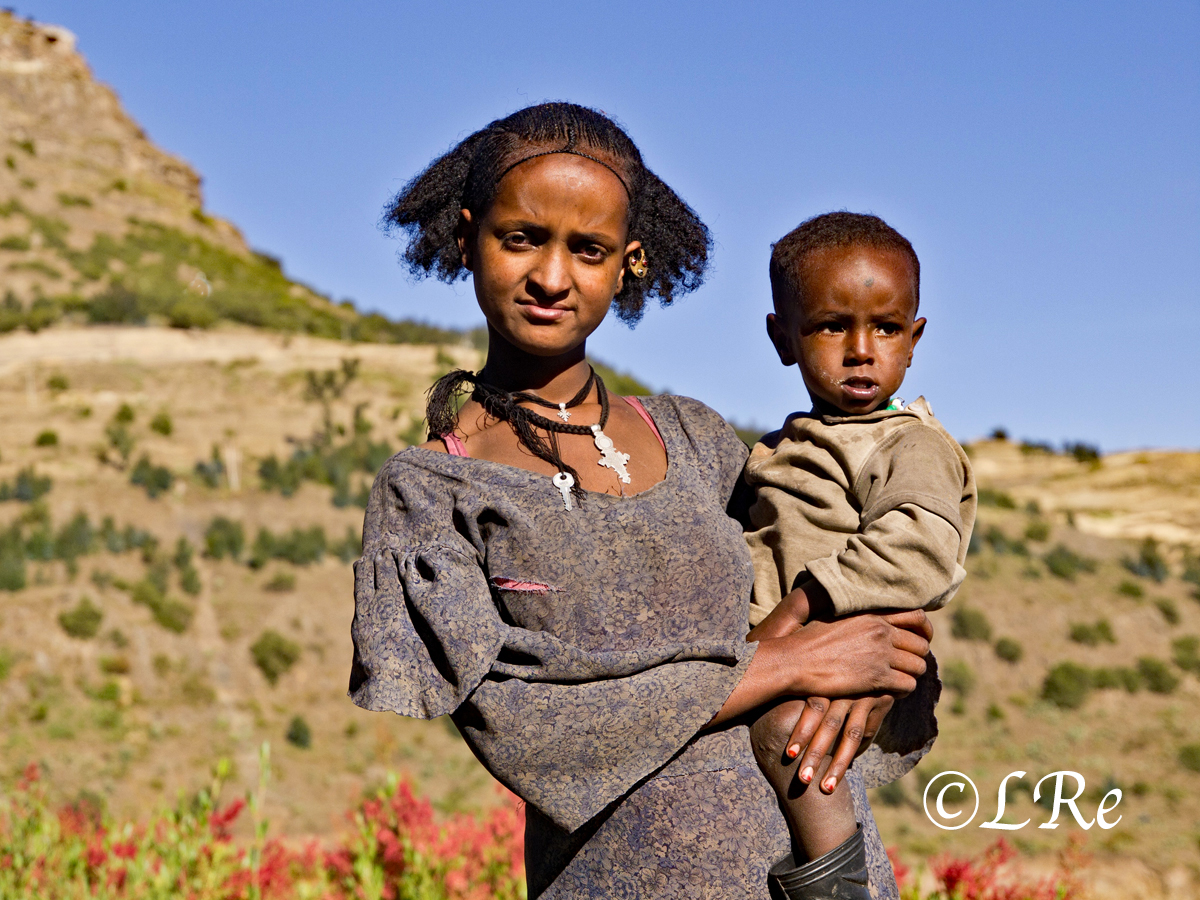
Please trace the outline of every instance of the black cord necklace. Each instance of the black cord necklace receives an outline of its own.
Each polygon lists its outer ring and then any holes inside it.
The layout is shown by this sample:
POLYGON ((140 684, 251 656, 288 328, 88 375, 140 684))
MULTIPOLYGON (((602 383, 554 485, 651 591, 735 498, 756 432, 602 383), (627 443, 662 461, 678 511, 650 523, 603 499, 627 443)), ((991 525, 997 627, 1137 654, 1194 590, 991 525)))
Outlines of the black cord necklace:
POLYGON ((602 453, 598 465, 613 469, 622 484, 632 481, 626 469, 630 456, 615 449, 613 442, 603 431, 610 414, 608 391, 602 379, 592 370, 585 388, 566 404, 555 404, 525 392, 510 392, 481 380, 477 374, 458 369, 438 380, 430 390, 427 414, 431 436, 439 437, 453 431, 457 421, 457 406, 453 399, 462 393, 463 386, 469 383, 475 385, 470 397, 480 404, 488 415, 508 422, 521 444, 536 456, 556 467, 558 471, 551 480, 554 488, 561 494, 566 511, 573 509, 573 499, 582 501, 585 493, 580 485, 577 471, 562 459, 557 440, 558 434, 592 435, 596 448, 602 453), (549 419, 523 406, 519 402, 532 402, 565 412, 565 408, 583 403, 594 381, 602 410, 599 423, 591 426, 574 425, 549 419), (546 432, 545 438, 538 430, 546 432))
POLYGON ((530 402, 547 408, 558 409, 557 415, 564 423, 569 422, 571 415, 567 410, 579 405, 588 397, 597 378, 595 371, 589 366, 589 376, 583 386, 572 399, 564 403, 553 403, 529 392, 516 392, 511 395, 516 402, 530 402))

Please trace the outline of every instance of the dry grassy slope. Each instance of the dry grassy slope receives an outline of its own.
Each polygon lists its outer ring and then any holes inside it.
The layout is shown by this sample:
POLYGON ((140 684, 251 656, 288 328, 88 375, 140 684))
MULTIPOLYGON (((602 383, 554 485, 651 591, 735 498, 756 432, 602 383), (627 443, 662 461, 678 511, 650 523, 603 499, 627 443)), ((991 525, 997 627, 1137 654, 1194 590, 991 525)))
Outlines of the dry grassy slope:
MULTIPOLYGON (((970 557, 968 580, 948 610, 934 614, 937 654, 943 666, 965 661, 976 679, 960 713, 951 712, 953 693, 940 707, 941 737, 927 761, 905 781, 901 806, 877 805, 884 830, 915 856, 947 848, 981 848, 1001 834, 974 827, 950 833, 932 827, 917 807, 925 777, 950 768, 970 774, 984 793, 977 823, 993 817, 998 786, 1005 773, 1024 769, 1031 781, 1060 768, 1081 772, 1089 783, 1085 812, 1094 815, 1102 784, 1110 780, 1123 789, 1122 821, 1109 832, 1094 827, 1086 836, 1113 879, 1134 871, 1157 886, 1122 889, 1147 896, 1193 896, 1200 825, 1200 775, 1180 766, 1179 748, 1200 741, 1200 681, 1172 666, 1181 683, 1172 694, 1095 690, 1080 710, 1061 710, 1039 699, 1046 671, 1066 659, 1091 667, 1136 666, 1139 657, 1172 658, 1171 641, 1184 635, 1200 635, 1200 607, 1193 586, 1178 578, 1185 547, 1200 549, 1200 453, 1156 451, 1113 454, 1095 466, 1048 454, 1024 454, 1012 444, 982 441, 971 448, 980 483, 1012 494, 1022 509, 982 508, 977 534, 995 525, 1015 540, 1035 518, 1022 508, 1036 500, 1052 527, 1046 541, 1027 541, 1031 557, 987 551, 970 557), (1173 565, 1172 576, 1162 583, 1133 577, 1121 564, 1145 537, 1156 537, 1173 565), (1058 543, 1098 561, 1096 571, 1068 581, 1052 576, 1039 558, 1058 543), (994 629, 991 642, 960 640, 952 635, 951 612, 962 605, 983 611, 994 629), (1118 641, 1087 647, 1069 640, 1070 624, 1091 622, 1108 618, 1118 641), (992 649, 996 638, 1012 637, 1024 647, 1024 658, 1016 664, 1001 661, 992 649), (1141 599, 1119 593, 1118 586, 1131 580, 1144 590, 1141 599), (1172 625, 1157 604, 1165 600, 1177 610, 1178 622, 1172 625)), ((1025 798, 1009 809, 1008 822, 1034 817, 1028 828, 1004 835, 1032 852, 1060 848, 1070 833, 1083 833, 1072 823, 1051 831, 1036 828, 1048 815, 1025 798)))
MULTIPOLYGON (((85 790, 104 796, 115 810, 134 815, 202 782, 210 765, 223 754, 233 758, 242 784, 254 783, 259 742, 271 740, 276 766, 271 818, 292 833, 329 831, 352 796, 390 771, 408 771, 427 792, 448 805, 487 802, 489 778, 446 726, 360 712, 344 697, 350 658, 349 625, 353 609, 350 567, 330 557, 306 568, 272 563, 259 572, 229 561, 198 560, 203 587, 192 626, 183 636, 167 632, 118 588, 98 589, 89 576, 97 569, 134 582, 145 571, 137 552, 85 556, 76 579, 69 578, 62 563, 32 564, 28 589, 0 595, 0 645, 15 662, 0 688, 0 720, 5 724, 0 767, 7 771, 31 758, 47 762, 55 792, 68 799, 85 790), (272 688, 253 665, 248 647, 268 627, 302 645, 301 661, 272 688), (104 610, 101 634, 92 640, 73 640, 60 629, 56 617, 86 595, 104 610), (100 659, 122 655, 130 664, 129 676, 120 676, 120 714, 86 694, 106 682, 100 659), (304 715, 315 734, 311 750, 299 750, 282 739, 295 714, 304 715), (262 588, 281 569, 295 573, 295 590, 274 594, 262 588), (107 637, 115 628, 129 639, 124 649, 107 637)), ((303 399, 304 370, 336 368, 343 357, 360 358, 361 374, 334 408, 337 421, 348 422, 353 405, 363 402, 376 439, 386 438, 395 446, 436 367, 433 347, 350 345, 229 328, 197 335, 164 329, 61 329, 0 337, 0 482, 31 463, 55 482, 46 499, 57 524, 81 509, 97 524, 104 515, 151 530, 168 551, 180 534, 198 546, 213 515, 242 520, 251 539, 259 525, 278 531, 321 523, 332 538, 361 525, 361 509, 333 507, 329 489, 308 483, 291 499, 257 490, 256 459, 271 452, 289 453, 288 436, 305 437, 319 424, 319 406, 303 399), (122 402, 135 407, 138 449, 184 476, 218 444, 239 451, 241 491, 207 489, 186 476, 171 494, 152 501, 121 472, 95 459, 105 425, 122 402), (159 409, 169 410, 176 428, 170 438, 151 433, 146 424, 159 409), (34 448, 34 436, 47 428, 58 432, 58 448, 34 448), (64 375, 71 386, 53 395, 45 387, 50 374, 64 375)), ((0 503, 0 528, 28 508, 27 503, 0 503)), ((459 364, 477 365, 472 351, 453 349, 459 364)))
MULTIPOLYGON (((255 748, 269 738, 278 764, 271 817, 291 833, 328 831, 352 794, 390 770, 403 770, 447 806, 486 802, 490 780, 446 726, 359 712, 344 697, 350 654, 348 627, 352 610, 349 567, 331 559, 306 568, 275 563, 258 572, 228 561, 199 560, 202 584, 195 623, 182 637, 163 630, 120 589, 98 590, 89 577, 98 568, 133 581, 145 570, 137 554, 87 556, 73 581, 60 563, 31 565, 31 587, 0 595, 0 643, 16 660, 0 687, 1 765, 8 770, 32 758, 47 761, 60 796, 96 791, 117 810, 134 814, 199 782, 217 756, 231 755, 244 785, 256 778, 255 748), (249 646, 266 627, 276 629, 303 645, 301 661, 272 689, 250 662, 249 646), (65 636, 56 617, 88 594, 106 614, 100 637, 82 642, 65 636), (102 685, 101 658, 127 656, 119 716, 84 690, 102 685), (313 726, 313 748, 301 751, 282 740, 288 721, 298 713, 313 726), (280 570, 295 572, 295 590, 271 594, 263 586, 280 570), (130 638, 123 650, 106 637, 114 628, 130 638), (169 670, 155 669, 156 655, 169 659, 169 670), (44 702, 46 718, 30 718, 44 702)), ((1003 774, 1020 768, 1035 776, 1063 767, 1082 771, 1094 788, 1111 776, 1126 792, 1117 829, 1088 834, 1112 876, 1151 880, 1195 861, 1200 822, 1200 776, 1179 767, 1179 746, 1200 740, 1197 679, 1186 673, 1174 694, 1095 692, 1080 711, 1060 711, 1037 699, 1050 666, 1067 658, 1089 665, 1133 665, 1141 655, 1169 658, 1172 638, 1200 632, 1200 608, 1176 572, 1161 586, 1145 580, 1140 601, 1115 590, 1129 576, 1119 562, 1135 545, 1067 524, 1114 523, 1133 530, 1132 516, 1156 516, 1157 527, 1191 528, 1198 454, 1107 457, 1098 469, 989 442, 972 448, 983 483, 1040 503, 1053 527, 1048 540, 1029 543, 1030 559, 986 551, 969 559, 970 578, 955 603, 985 611, 995 634, 1019 640, 1026 654, 1015 666, 997 659, 990 645, 953 637, 948 612, 939 613, 936 649, 943 664, 966 661, 977 679, 959 714, 942 704, 942 737, 922 771, 965 770, 991 795, 1003 774), (1059 541, 1099 561, 1096 571, 1069 582, 1051 576, 1038 558, 1059 541), (1068 641, 1070 623, 1109 619, 1118 643, 1091 648, 1068 641), (1173 600, 1181 621, 1170 626, 1154 602, 1173 600)), ((436 348, 341 343, 228 328, 206 333, 150 328, 55 328, 0 337, 0 482, 30 463, 55 479, 48 501, 56 523, 80 510, 149 528, 168 548, 181 533, 199 545, 205 525, 218 513, 243 521, 249 532, 320 523, 332 537, 360 524, 360 510, 332 506, 329 488, 307 484, 291 500, 257 489, 256 459, 289 450, 288 438, 310 435, 320 417, 319 406, 303 399, 304 370, 336 368, 345 356, 362 359, 361 375, 334 409, 343 424, 360 402, 378 437, 396 446, 438 364, 436 348), (153 501, 94 453, 112 414, 123 401, 135 407, 139 448, 183 477, 175 492, 153 501), (239 451, 241 490, 205 488, 187 474, 216 444, 239 451), (170 410, 176 429, 168 439, 148 431, 147 422, 160 409, 170 410), (34 437, 48 427, 60 435, 58 448, 35 448, 34 437), (65 375, 70 388, 53 394, 46 384, 53 374, 65 375)), ((977 829, 939 833, 911 803, 920 795, 917 774, 905 781, 902 806, 877 805, 884 833, 913 859, 943 848, 975 849, 995 836, 977 829)), ((983 508, 980 529, 997 526, 1016 539, 1032 520, 1028 512, 983 508)), ((1011 836, 1032 850, 1051 850, 1076 829, 1038 830, 1032 826, 1011 836)), ((22 513, 26 504, 0 503, 0 527, 22 513)), ((470 350, 450 350, 464 366, 477 362, 470 350)), ((1017 814, 1042 816, 1028 801, 1018 801, 1017 814)))

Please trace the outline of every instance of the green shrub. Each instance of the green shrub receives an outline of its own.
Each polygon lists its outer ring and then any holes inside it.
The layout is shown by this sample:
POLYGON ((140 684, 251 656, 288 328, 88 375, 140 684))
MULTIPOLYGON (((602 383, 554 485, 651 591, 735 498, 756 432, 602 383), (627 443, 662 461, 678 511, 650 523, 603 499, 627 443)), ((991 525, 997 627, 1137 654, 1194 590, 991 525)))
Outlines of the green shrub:
POLYGON ((1064 443, 1064 453, 1073 456, 1077 462, 1091 464, 1095 465, 1100 463, 1101 455, 1098 447, 1082 442, 1064 443))
POLYGON ((56 447, 59 443, 59 439, 56 431, 48 429, 39 432, 35 438, 34 445, 37 447, 56 447))
POLYGON ((965 661, 955 660, 942 667, 940 674, 941 679, 946 688, 952 691, 960 697, 964 698, 969 695, 975 684, 975 676, 969 665, 965 661))
POLYGON ((1023 540, 1015 540, 1009 539, 1002 529, 994 525, 988 528, 983 534, 982 539, 985 544, 991 547, 994 552, 1001 555, 1010 554, 1021 556, 1028 556, 1028 549, 1023 540))
POLYGON ((272 630, 264 631, 250 649, 252 660, 273 687, 280 677, 288 671, 300 658, 300 646, 294 642, 272 630))
POLYGON ((19 548, 13 548, 0 541, 0 590, 15 591, 23 590, 26 585, 26 566, 24 557, 19 548))
POLYGON ((297 715, 292 718, 285 736, 288 743, 300 749, 307 749, 311 748, 312 738, 311 729, 303 717, 297 715))
POLYGON ((135 421, 136 415, 135 411, 131 405, 123 402, 116 412, 113 417, 113 422, 117 424, 122 424, 126 425, 131 424, 135 421))
POLYGON ((1171 693, 1178 687, 1179 678, 1173 674, 1166 662, 1152 657, 1140 657, 1137 664, 1137 669, 1149 690, 1156 693, 1167 694, 1171 693))
POLYGON ((1077 709, 1083 705, 1092 686, 1092 675, 1087 669, 1075 663, 1067 661, 1058 664, 1050 670, 1043 683, 1041 697, 1062 709, 1077 709))
POLYGON ((264 589, 273 592, 286 592, 294 590, 296 582, 294 574, 284 571, 278 571, 270 580, 264 584, 264 589))
POLYGON ((997 656, 1004 661, 1011 663, 1017 663, 1023 658, 1023 648, 1021 644, 1013 638, 1007 637, 1001 637, 996 642, 994 649, 997 656))
POLYGON ((65 375, 59 373, 55 373, 48 378, 47 383, 47 387, 52 393, 57 394, 69 389, 69 382, 65 375))
POLYGON ((162 466, 153 465, 147 456, 143 455, 133 469, 130 478, 131 484, 143 487, 150 498, 155 499, 162 494, 170 490, 174 482, 174 477, 170 470, 162 466))
POLYGON ((1200 772, 1200 744, 1186 744, 1179 750, 1179 761, 1182 766, 1187 769, 1194 772, 1200 772))
POLYGON ((85 196, 79 195, 75 195, 61 192, 57 194, 57 198, 60 204, 65 207, 80 207, 89 208, 93 205, 91 200, 85 196))
POLYGON ((1122 561, 1122 565, 1133 574, 1140 577, 1151 579, 1158 583, 1165 581, 1169 574, 1169 569, 1166 561, 1159 551, 1157 543, 1153 538, 1146 538, 1140 546, 1138 556, 1134 558, 1125 557, 1122 561))
POLYGON ((306 565, 320 560, 328 547, 323 527, 318 525, 307 529, 296 527, 286 534, 275 535, 265 528, 260 529, 256 538, 249 563, 252 568, 260 568, 273 559, 281 559, 297 565, 306 565))
POLYGON ((1132 598, 1139 599, 1144 596, 1144 589, 1136 582, 1126 579, 1121 582, 1117 588, 1117 593, 1132 598))
POLYGON ((202 583, 198 571, 194 565, 190 564, 180 570, 179 577, 181 589, 186 593, 193 596, 198 595, 202 589, 202 583))
POLYGON ((0 241, 0 249, 21 252, 27 251, 31 249, 31 243, 29 238, 24 235, 10 235, 0 241))
POLYGON ((103 619, 103 612, 93 604, 88 598, 84 597, 71 610, 61 613, 58 617, 59 624, 69 636, 79 639, 89 639, 95 636, 98 632, 103 619))
POLYGON ((1103 642, 1113 644, 1117 642, 1108 619, 1099 619, 1094 624, 1076 623, 1071 624, 1069 637, 1072 641, 1089 646, 1096 646, 1103 642))
POLYGON ((871 795, 873 799, 885 806, 892 807, 904 806, 907 802, 907 795, 903 783, 899 781, 894 781, 873 790, 871 795))
POLYGON ((1172 658, 1176 665, 1186 671, 1200 674, 1200 638, 1193 635, 1187 635, 1172 641, 1172 658))
POLYGON ((179 601, 166 597, 164 591, 149 578, 145 578, 134 585, 131 599, 137 604, 145 606, 150 610, 155 621, 161 626, 175 633, 184 633, 190 626, 194 613, 191 607, 179 601))
POLYGON ((13 482, 0 482, 0 501, 15 500, 29 503, 37 501, 52 489, 52 479, 48 476, 38 476, 31 465, 20 470, 13 482))
POLYGON ((1017 504, 1013 497, 1006 492, 986 487, 981 487, 978 492, 978 504, 981 506, 987 506, 1005 509, 1017 509, 1017 504))
MULTIPOLYGON (((103 449, 102 461, 107 462, 111 461, 108 457, 108 450, 114 451, 118 458, 117 465, 121 468, 126 467, 136 443, 127 423, 115 419, 105 426, 105 435, 107 442, 107 447, 103 449)), ((129 407, 121 407, 125 409, 129 407)))
POLYGON ((104 674, 113 675, 121 675, 128 674, 131 670, 131 666, 128 658, 122 655, 116 656, 103 656, 99 661, 99 668, 104 674))
POLYGON ((1045 520, 1038 518, 1030 522, 1027 526, 1024 532, 1025 539, 1036 542, 1044 542, 1049 538, 1051 531, 1050 523, 1045 520))
POLYGON ((221 479, 225 474, 225 466, 220 456, 219 447, 215 443, 212 447, 210 462, 199 461, 195 464, 194 469, 197 478, 207 487, 214 489, 219 488, 221 479))
POLYGON ((1075 553, 1062 544, 1058 544, 1053 549, 1043 556, 1043 561, 1051 573, 1066 580, 1074 580, 1075 576, 1081 572, 1090 573, 1095 571, 1096 564, 1094 560, 1075 553))
POLYGON ((1092 685, 1098 689, 1121 688, 1130 693, 1134 693, 1141 689, 1143 682, 1142 676, 1137 670, 1126 667, 1101 667, 1092 671, 1092 685))
POLYGON ((958 606, 955 610, 952 617, 952 635, 957 638, 974 641, 989 641, 992 633, 991 625, 982 611, 966 606, 958 606))
POLYGON ((347 526, 345 534, 341 541, 333 543, 329 549, 332 554, 338 557, 341 562, 348 563, 360 557, 362 553, 362 543, 360 535, 351 526, 347 526))
POLYGON ((149 426, 151 430, 165 437, 169 437, 173 432, 173 422, 169 413, 165 410, 160 410, 152 419, 149 426))
POLYGON ((1169 598, 1155 598, 1154 603, 1155 607, 1159 610, 1167 624, 1173 626, 1178 624, 1180 620, 1180 616, 1177 606, 1173 600, 1169 598))
POLYGON ((205 543, 206 555, 215 559, 222 559, 227 556, 235 560, 239 558, 244 549, 245 543, 245 536, 243 527, 241 523, 219 516, 212 520, 205 534, 205 543))

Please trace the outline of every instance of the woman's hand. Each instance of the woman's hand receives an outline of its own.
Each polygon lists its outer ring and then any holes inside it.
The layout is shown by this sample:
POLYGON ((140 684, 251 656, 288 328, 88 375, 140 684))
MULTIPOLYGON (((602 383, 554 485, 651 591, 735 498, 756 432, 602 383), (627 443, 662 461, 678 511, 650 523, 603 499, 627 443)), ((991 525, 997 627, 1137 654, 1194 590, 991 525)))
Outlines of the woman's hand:
POLYGON ((873 741, 884 719, 897 698, 888 693, 852 699, 844 698, 831 701, 826 698, 811 697, 806 700, 804 709, 794 727, 785 752, 788 758, 795 759, 805 749, 797 770, 797 778, 806 785, 811 782, 825 756, 832 754, 832 760, 820 785, 822 792, 832 793, 855 757, 868 748, 873 741))
POLYGON ((762 640, 748 670, 710 725, 722 723, 775 699, 784 696, 846 698, 883 693, 902 696, 916 687, 916 678, 923 674, 932 630, 923 611, 917 610, 884 615, 862 614, 831 622, 814 622, 787 636, 762 640))

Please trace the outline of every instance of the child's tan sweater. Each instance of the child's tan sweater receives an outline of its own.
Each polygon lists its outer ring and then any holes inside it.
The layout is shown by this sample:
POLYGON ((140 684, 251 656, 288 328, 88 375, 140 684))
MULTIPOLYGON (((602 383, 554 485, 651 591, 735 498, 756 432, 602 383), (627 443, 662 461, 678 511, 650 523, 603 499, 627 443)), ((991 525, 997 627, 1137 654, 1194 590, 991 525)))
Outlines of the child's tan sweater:
POLYGON ((752 450, 744 476, 757 495, 749 513, 748 541, 756 574, 749 622, 755 626, 807 575, 826 588, 838 614, 885 608, 938 609, 949 601, 965 578, 964 562, 978 504, 971 465, 964 451, 934 417, 924 397, 904 408, 850 417, 833 417, 815 413, 791 415, 781 430, 766 436, 752 450))

